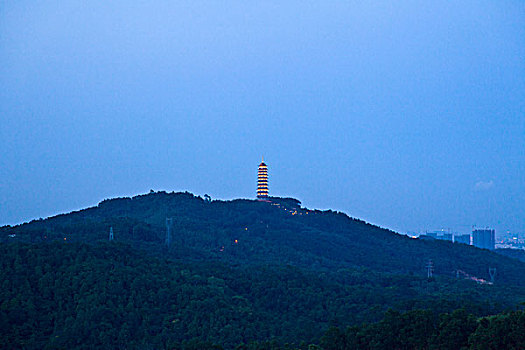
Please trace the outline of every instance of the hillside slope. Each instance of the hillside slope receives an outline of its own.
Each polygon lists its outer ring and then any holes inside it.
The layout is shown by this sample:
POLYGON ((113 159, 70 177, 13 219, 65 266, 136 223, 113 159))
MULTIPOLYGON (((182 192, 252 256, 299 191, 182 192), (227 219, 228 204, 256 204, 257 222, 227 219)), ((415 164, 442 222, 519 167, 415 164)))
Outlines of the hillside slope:
POLYGON ((290 342, 317 342, 330 326, 344 327, 380 320, 389 307, 402 311, 426 309, 433 315, 462 308, 477 316, 492 315, 507 309, 512 309, 525 300, 525 263, 488 251, 460 244, 412 239, 336 212, 304 209, 297 200, 289 198, 272 198, 268 201, 241 200, 227 201, 208 201, 188 193, 157 192, 134 197, 105 200, 95 207, 11 227, 0 227, 0 347, 33 348, 138 348, 212 349, 214 343, 228 349, 253 341, 274 341, 281 345, 290 342), (456 276, 455 271, 460 270, 477 277, 488 279, 488 267, 498 268, 495 284, 473 282, 456 276), (429 258, 435 262, 435 277, 427 280, 425 266, 429 258), (166 245, 166 217, 172 218, 171 243, 166 245), (114 241, 108 243, 109 227, 113 227, 114 241))
POLYGON ((400 310, 429 309, 435 314, 461 308, 478 315, 493 314, 518 303, 518 291, 490 285, 477 285, 467 281, 438 278, 432 282, 418 277, 370 273, 362 270, 347 269, 334 272, 315 272, 289 266, 252 266, 232 267, 222 263, 174 261, 156 258, 123 244, 102 242, 97 244, 53 242, 36 244, 18 243, 0 244, 0 348, 51 349, 119 349, 179 349, 182 344, 187 349, 205 349, 203 342, 219 344, 226 349, 232 349, 244 342, 273 340, 279 343, 317 342, 330 325, 343 327, 380 320, 387 308, 400 310))
POLYGON ((13 241, 34 242, 60 240, 71 242, 94 242, 107 240, 109 229, 113 227, 115 240, 150 251, 167 253, 173 258, 210 261, 217 260, 233 264, 288 264, 315 270, 323 269, 332 270, 351 267, 358 267, 380 272, 411 274, 422 276, 426 274, 425 267, 429 259, 433 259, 436 275, 455 277, 457 269, 489 281, 488 267, 497 268, 496 284, 521 286, 525 285, 525 263, 488 251, 465 245, 441 241, 425 241, 409 238, 336 212, 312 210, 300 207, 300 202, 294 199, 272 198, 267 202, 250 200, 208 201, 188 193, 156 192, 131 198, 120 198, 105 200, 95 207, 17 226, 0 228, 0 239, 5 242, 13 241), (172 218, 172 242, 168 249, 165 244, 167 216, 172 218))

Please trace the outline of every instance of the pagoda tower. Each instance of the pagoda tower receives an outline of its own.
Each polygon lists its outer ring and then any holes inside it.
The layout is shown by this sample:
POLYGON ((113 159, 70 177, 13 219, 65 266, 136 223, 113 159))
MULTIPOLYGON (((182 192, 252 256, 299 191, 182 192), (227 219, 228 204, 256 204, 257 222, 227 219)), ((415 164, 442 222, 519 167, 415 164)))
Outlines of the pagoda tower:
POLYGON ((258 176, 257 197, 259 199, 267 199, 268 197, 269 190, 268 189, 268 171, 267 166, 264 162, 263 158, 262 161, 259 166, 258 169, 258 176))

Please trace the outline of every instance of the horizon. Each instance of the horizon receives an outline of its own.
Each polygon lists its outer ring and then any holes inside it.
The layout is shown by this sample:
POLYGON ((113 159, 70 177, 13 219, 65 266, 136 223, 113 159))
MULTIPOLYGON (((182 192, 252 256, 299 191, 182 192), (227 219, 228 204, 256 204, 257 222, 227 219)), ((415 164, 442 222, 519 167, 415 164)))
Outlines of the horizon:
POLYGON ((460 233, 470 232, 472 226, 495 228, 497 233, 525 234, 525 42, 525 3, 518 1, 470 1, 449 4, 402 1, 397 3, 286 3, 246 4, 150 2, 146 4, 130 4, 120 1, 105 4, 68 2, 63 4, 21 2, 5 4, 0 11, 0 116, 0 225, 15 224, 87 207, 105 198, 143 193, 153 189, 185 190, 222 199, 255 197, 257 166, 263 154, 268 165, 270 195, 298 197, 306 207, 334 210, 401 233, 449 228, 460 233))
MULTIPOLYGON (((12 226, 11 227, 27 224, 33 221, 51 219, 57 216, 70 214, 76 212, 96 207, 101 203, 107 200, 111 200, 125 198, 131 199, 137 197, 159 193, 174 194, 183 194, 187 193, 204 200, 205 196, 210 194, 206 193, 199 194, 186 190, 178 190, 178 191, 162 189, 150 189, 149 191, 125 196, 118 196, 110 197, 99 200, 96 204, 92 204, 82 207, 52 214, 45 217, 32 218, 25 221, 11 224, 6 224, 0 225, 0 227, 12 226)), ((296 200, 300 203, 302 208, 309 210, 330 211, 337 213, 341 213, 351 218, 360 220, 368 224, 400 234, 409 236, 413 238, 413 234, 423 235, 430 232, 443 232, 455 235, 472 234, 473 230, 488 229, 493 229, 489 227, 471 227, 470 231, 462 232, 448 230, 446 232, 444 228, 434 228, 419 232, 401 232, 361 218, 352 216, 349 213, 331 208, 322 208, 308 207, 298 198, 291 196, 278 196, 268 195, 268 201, 273 198, 284 199, 291 199, 296 200)), ((267 201, 256 197, 245 197, 227 198, 227 199, 210 196, 212 201, 229 202, 238 200, 259 201, 267 201)), ((496 231, 496 238, 501 237, 506 237, 505 233, 498 232, 496 231)), ((522 234, 518 232, 514 234, 519 236, 522 234)))

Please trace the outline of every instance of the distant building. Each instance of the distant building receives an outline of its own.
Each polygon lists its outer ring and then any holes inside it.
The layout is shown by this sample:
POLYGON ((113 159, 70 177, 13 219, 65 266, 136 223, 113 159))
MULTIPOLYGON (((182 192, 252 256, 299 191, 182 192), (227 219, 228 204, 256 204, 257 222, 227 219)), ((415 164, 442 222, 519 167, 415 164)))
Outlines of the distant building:
POLYGON ((436 238, 427 234, 421 234, 419 237, 419 239, 424 240, 435 240, 436 238))
POLYGON ((438 232, 434 231, 435 232, 426 232, 426 234, 425 235, 432 238, 437 239, 438 232))
POLYGON ((472 241, 473 245, 480 248, 494 250, 495 248, 495 229, 475 229, 472 233, 472 241))
POLYGON ((453 235, 450 233, 445 233, 441 235, 437 235, 439 236, 437 238, 441 240, 444 240, 452 242, 453 240, 453 235))
POLYGON ((431 232, 426 232, 425 236, 427 236, 426 239, 434 239, 450 241, 452 242, 452 235, 451 233, 447 233, 443 231, 435 231, 431 232))
POLYGON ((258 179, 257 194, 257 198, 262 199, 267 199, 269 194, 268 183, 268 171, 267 166, 264 162, 264 158, 258 168, 258 179))
POLYGON ((471 238, 470 234, 465 234, 461 235, 454 235, 454 242, 457 243, 461 243, 465 244, 470 245, 470 242, 471 238))

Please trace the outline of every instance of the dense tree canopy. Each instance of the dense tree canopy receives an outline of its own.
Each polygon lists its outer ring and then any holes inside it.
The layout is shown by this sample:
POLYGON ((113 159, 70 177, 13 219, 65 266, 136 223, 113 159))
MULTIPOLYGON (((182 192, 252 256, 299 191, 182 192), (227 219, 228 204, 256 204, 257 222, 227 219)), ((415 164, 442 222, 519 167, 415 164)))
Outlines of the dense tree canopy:
POLYGON ((445 313, 437 316, 425 310, 414 310, 403 314, 391 310, 386 313, 384 319, 377 323, 349 327, 344 331, 333 326, 322 336, 320 344, 324 350, 392 349, 448 349, 452 350, 461 349, 491 349, 495 350, 506 349, 523 349, 525 345, 525 311, 508 312, 489 317, 477 318, 463 309, 459 309, 451 313, 445 313))
POLYGON ((228 202, 203 200, 188 193, 158 193, 103 201, 96 207, 16 226, 0 227, 0 347, 34 349, 50 348, 227 349, 441 349, 519 347, 523 344, 523 311, 510 311, 525 300, 525 263, 492 252, 449 242, 414 240, 332 211, 319 211, 302 208, 296 199, 271 198, 271 202, 237 200, 228 202), (476 283, 455 272, 461 270, 472 276, 488 279, 488 267, 497 268, 496 284, 476 283), (424 266, 429 258, 435 262, 435 276, 428 280, 424 266), (166 217, 171 219, 172 242, 166 246, 166 217), (107 243, 110 226, 114 233, 114 241, 107 243))
MULTIPOLYGON (((314 272, 290 266, 254 266, 232 267, 221 263, 189 262, 161 259, 118 243, 102 243, 91 245, 79 243, 57 242, 38 244, 0 244, 0 279, 2 286, 0 293, 0 345, 31 348, 173 348, 195 344, 219 345, 226 348, 257 341, 256 346, 270 346, 263 341, 273 339, 275 347, 287 343, 316 342, 329 327, 355 326, 344 332, 329 329, 320 345, 324 347, 333 340, 348 344, 366 343, 375 348, 406 348, 407 344, 415 344, 416 349, 430 341, 449 344, 450 348, 466 342, 462 334, 472 334, 476 324, 475 318, 464 310, 436 318, 437 313, 463 307, 476 314, 494 313, 502 307, 492 303, 485 293, 504 298, 508 296, 503 289, 492 286, 464 285, 464 281, 428 280, 405 276, 370 274, 362 270, 342 270, 335 272, 314 272), (413 310, 424 306, 428 311, 409 311, 404 314, 392 311, 384 312, 390 307, 403 310, 413 310), (382 319, 384 313, 383 321, 358 330, 355 325, 382 319), (440 332, 428 338, 435 328, 440 332)), ((475 339, 483 339, 486 333, 502 331, 495 322, 475 333, 475 339)))
POLYGON ((455 277, 458 270, 482 279, 489 280, 489 268, 496 268, 496 282, 516 286, 525 286, 525 263, 485 250, 465 245, 442 241, 425 241, 414 239, 371 225, 338 212, 311 210, 301 207, 299 201, 291 198, 270 198, 271 202, 240 199, 231 201, 205 200, 190 193, 153 192, 148 194, 133 197, 104 200, 96 207, 16 226, 0 228, 0 240, 7 242, 14 241, 35 242, 62 240, 90 243, 107 240, 110 227, 114 229, 115 240, 151 251, 163 250, 166 234, 166 218, 172 218, 172 243, 169 250, 171 257, 200 260, 216 260, 236 264, 282 263, 313 269, 335 269, 351 267, 363 267, 382 272, 426 275, 425 267, 429 259, 433 259, 435 274, 455 277))

